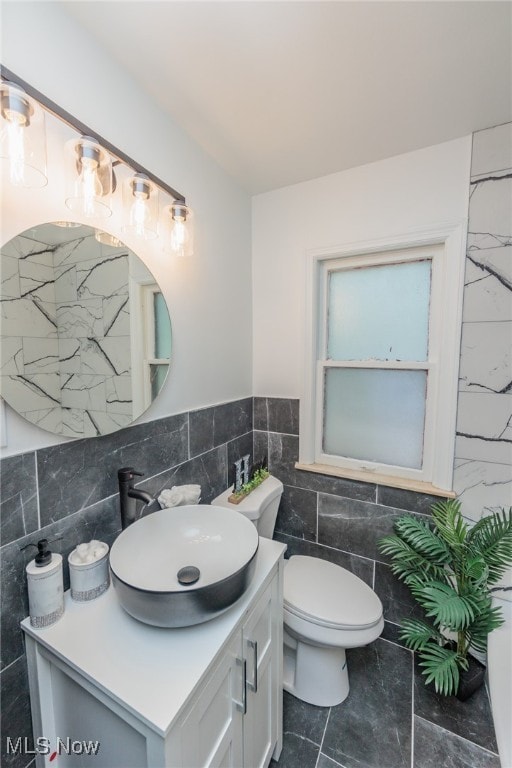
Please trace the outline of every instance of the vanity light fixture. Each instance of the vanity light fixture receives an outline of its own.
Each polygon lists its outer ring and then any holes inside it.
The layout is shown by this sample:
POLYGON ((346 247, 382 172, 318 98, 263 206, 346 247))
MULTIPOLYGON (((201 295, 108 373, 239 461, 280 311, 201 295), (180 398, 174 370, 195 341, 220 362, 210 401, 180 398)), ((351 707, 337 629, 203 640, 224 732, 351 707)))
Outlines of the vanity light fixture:
POLYGON ((124 182, 123 189, 123 205, 129 220, 122 227, 123 231, 131 233, 144 240, 150 240, 157 237, 158 203, 158 190, 146 174, 136 173, 124 182))
POLYGON ((166 209, 166 215, 170 222, 170 230, 168 244, 168 248, 171 254, 180 257, 192 256, 193 250, 192 211, 183 201, 176 200, 166 209))
POLYGON ((65 202, 67 207, 74 212, 80 214, 86 218, 105 218, 111 216, 111 197, 114 185, 113 181, 112 162, 109 153, 103 149, 95 139, 89 136, 82 136, 77 139, 72 139, 66 143, 65 151, 66 159, 66 186, 67 192, 65 202))
POLYGON ((0 157, 8 162, 10 182, 15 186, 30 187, 43 187, 47 184, 46 165, 46 140, 44 111, 40 107, 37 102, 30 98, 23 88, 10 81, 3 81, 0 87, 0 111, 2 119, 2 124, 0 132, 0 157))
MULTIPOLYGON (((67 142, 65 148, 66 206, 77 215, 78 220, 108 218, 112 213, 112 199, 116 189, 116 177, 112 166, 123 166, 132 173, 123 183, 123 206, 126 222, 120 229, 145 240, 158 238, 158 218, 159 196, 174 201, 165 206, 163 249, 177 256, 192 255, 191 209, 186 205, 184 196, 135 161, 6 68, 0 65, 2 81, 0 109, 3 121, 0 137, 0 157, 6 156, 14 158, 11 162, 11 182, 28 186, 38 186, 28 182, 29 171, 42 177, 39 186, 46 185, 46 145, 44 127, 45 110, 78 133, 78 137, 67 142), (40 149, 41 141, 34 138, 28 141, 29 131, 35 131, 38 126, 43 128, 42 165, 36 165, 36 147, 40 149)), ((120 242, 115 236, 97 228, 95 237, 99 242, 117 247, 120 242)), ((63 221, 59 226, 73 226, 63 221)))

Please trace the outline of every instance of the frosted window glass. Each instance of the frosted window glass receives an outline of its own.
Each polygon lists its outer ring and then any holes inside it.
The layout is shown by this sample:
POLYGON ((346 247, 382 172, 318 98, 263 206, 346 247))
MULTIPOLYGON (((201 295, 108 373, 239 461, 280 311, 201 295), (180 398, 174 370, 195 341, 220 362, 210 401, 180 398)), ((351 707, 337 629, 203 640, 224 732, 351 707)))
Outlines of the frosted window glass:
POLYGON ((369 359, 423 361, 427 359, 431 261, 427 260, 413 262, 337 271, 330 272, 329 283, 328 334, 327 355, 330 360, 365 360, 369 359))
POLYGON ((418 469, 422 466, 423 439, 427 375, 426 371, 356 369, 326 368, 325 384, 323 450, 327 454, 418 469))

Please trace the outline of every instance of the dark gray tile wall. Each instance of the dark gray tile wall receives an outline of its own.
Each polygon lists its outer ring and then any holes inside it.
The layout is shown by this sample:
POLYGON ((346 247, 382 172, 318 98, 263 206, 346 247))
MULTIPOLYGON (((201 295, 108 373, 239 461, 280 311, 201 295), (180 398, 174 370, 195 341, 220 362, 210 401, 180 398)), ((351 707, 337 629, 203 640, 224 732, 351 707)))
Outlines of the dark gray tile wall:
POLYGON ((393 488, 320 475, 295 469, 298 458, 299 402, 255 397, 254 402, 254 453, 256 458, 267 455, 271 472, 284 482, 284 491, 276 523, 275 538, 288 545, 286 556, 303 554, 326 559, 350 570, 375 589, 384 606, 385 627, 381 638, 369 647, 347 650, 351 691, 348 700, 337 707, 321 709, 304 704, 285 693, 283 754, 276 768, 302 765, 306 768, 403 768, 428 768, 441 765, 453 768, 500 768, 488 696, 484 687, 465 703, 439 696, 425 687, 422 676, 414 666, 412 652, 400 645, 399 625, 404 617, 420 617, 422 613, 406 586, 395 577, 378 549, 378 539, 392 532, 394 521, 406 512, 426 520, 439 497, 393 488), (446 759, 442 748, 444 736, 447 744, 446 759), (434 746, 429 750, 429 738, 434 746))
MULTIPOLYGON (((1 482, 0 490, 1 580, 1 633, 2 737, 0 762, 11 768, 25 768, 32 760, 32 756, 6 754, 7 738, 28 737, 32 734, 24 643, 19 623, 28 613, 25 567, 36 551, 27 545, 43 538, 53 539, 52 549, 62 554, 66 564, 68 555, 79 542, 100 539, 111 545, 121 529, 117 495, 117 469, 131 465, 146 475, 138 485, 156 495, 164 488, 186 483, 200 483, 202 490, 201 501, 208 503, 232 482, 232 462, 243 454, 252 453, 253 399, 244 399, 134 426, 103 437, 79 440, 4 459, 0 462, 1 482)), ((65 588, 69 587, 69 574, 65 564, 65 588)))

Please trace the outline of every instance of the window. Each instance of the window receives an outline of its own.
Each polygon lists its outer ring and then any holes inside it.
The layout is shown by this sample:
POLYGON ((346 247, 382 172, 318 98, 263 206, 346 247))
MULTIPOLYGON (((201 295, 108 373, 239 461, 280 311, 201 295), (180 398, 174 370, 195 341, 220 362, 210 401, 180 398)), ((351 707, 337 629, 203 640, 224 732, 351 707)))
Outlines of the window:
POLYGON ((433 242, 407 243, 400 247, 385 247, 327 255, 309 256, 312 293, 308 313, 311 326, 307 346, 305 395, 301 404, 300 468, 342 474, 385 483, 434 490, 450 491, 452 479, 464 256, 462 228, 432 238, 433 242))
POLYGON ((157 396, 165 380, 169 367, 169 360, 171 352, 171 329, 169 315, 164 297, 159 288, 156 284, 142 286, 142 296, 145 336, 144 341, 144 389, 146 407, 157 396))

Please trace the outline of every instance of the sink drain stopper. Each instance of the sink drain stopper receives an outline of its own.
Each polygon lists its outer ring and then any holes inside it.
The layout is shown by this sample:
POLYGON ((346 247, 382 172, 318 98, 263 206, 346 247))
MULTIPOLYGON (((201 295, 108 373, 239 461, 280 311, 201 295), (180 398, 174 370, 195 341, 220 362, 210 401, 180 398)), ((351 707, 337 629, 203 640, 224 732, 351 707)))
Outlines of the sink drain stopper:
POLYGON ((200 576, 200 571, 197 567, 193 566, 185 566, 178 571, 177 576, 179 583, 183 585, 189 585, 193 584, 197 582, 200 576))

